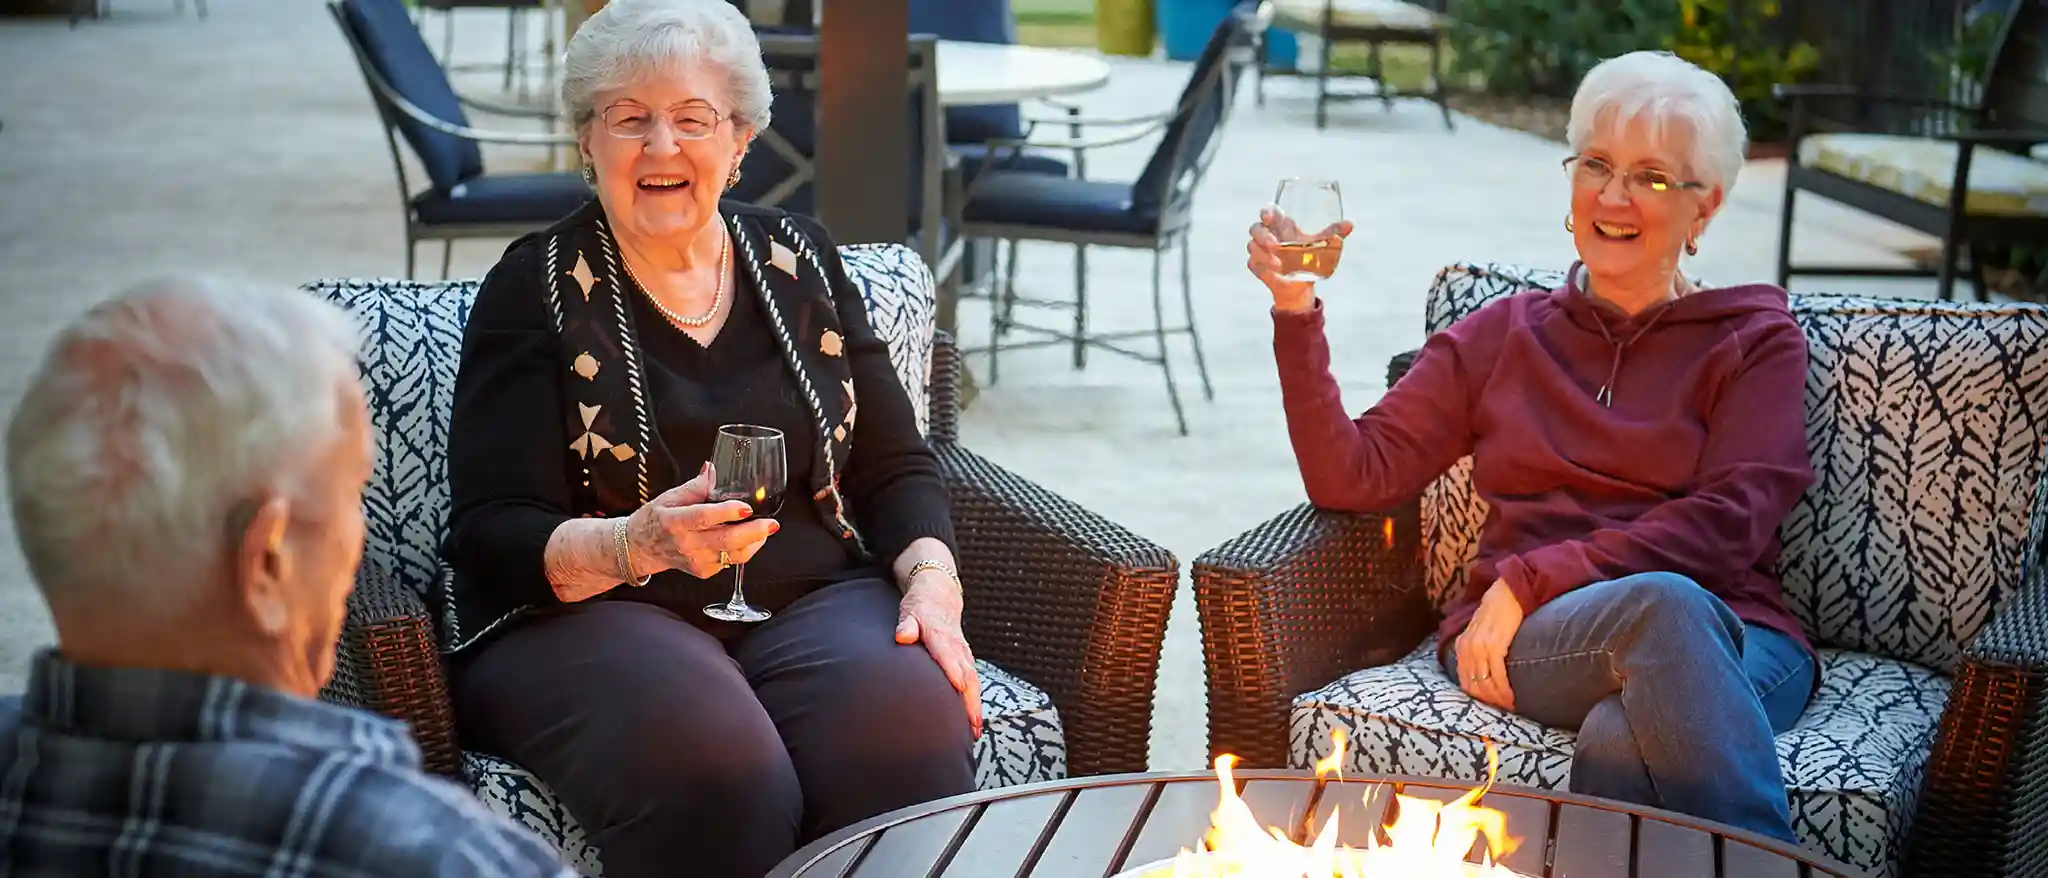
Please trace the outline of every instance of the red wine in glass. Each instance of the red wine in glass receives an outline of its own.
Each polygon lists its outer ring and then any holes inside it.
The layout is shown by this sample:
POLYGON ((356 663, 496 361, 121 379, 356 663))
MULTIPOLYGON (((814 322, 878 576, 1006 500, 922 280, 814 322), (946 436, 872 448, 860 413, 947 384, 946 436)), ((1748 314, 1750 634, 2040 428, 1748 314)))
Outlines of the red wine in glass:
MULTIPOLYGON (((739 500, 749 504, 755 517, 771 516, 779 512, 786 487, 786 453, 783 433, 772 428, 738 424, 720 427, 711 459, 714 481, 709 498, 713 502, 739 500)), ((744 593, 744 563, 734 565, 733 594, 727 602, 709 605, 703 610, 709 617, 732 622, 759 622, 769 618, 771 613, 747 603, 744 593)))

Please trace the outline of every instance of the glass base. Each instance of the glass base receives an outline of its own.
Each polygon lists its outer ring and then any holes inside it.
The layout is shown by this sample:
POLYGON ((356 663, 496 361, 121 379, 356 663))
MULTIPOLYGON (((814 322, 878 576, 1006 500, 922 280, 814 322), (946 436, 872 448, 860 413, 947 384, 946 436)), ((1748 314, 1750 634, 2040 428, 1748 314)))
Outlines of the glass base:
POLYGON ((705 606, 703 612, 709 617, 729 622, 748 623, 763 621, 771 617, 770 612, 745 603, 724 602, 705 606))

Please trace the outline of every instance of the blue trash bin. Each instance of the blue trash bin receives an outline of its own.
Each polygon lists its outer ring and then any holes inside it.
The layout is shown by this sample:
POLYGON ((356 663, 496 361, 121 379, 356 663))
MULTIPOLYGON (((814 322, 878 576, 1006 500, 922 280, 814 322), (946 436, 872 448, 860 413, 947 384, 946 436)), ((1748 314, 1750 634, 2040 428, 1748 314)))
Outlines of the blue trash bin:
POLYGON ((1235 5, 1236 0, 1156 0, 1155 13, 1158 30, 1168 59, 1180 61, 1192 61, 1198 58, 1210 37, 1235 5))
MULTIPOLYGON (((1155 17, 1166 55, 1170 60, 1189 61, 1196 60, 1215 30, 1242 0, 1156 0, 1155 17)), ((1277 28, 1270 28, 1266 36, 1268 42, 1267 63, 1274 68, 1293 69, 1297 66, 1298 44, 1295 33, 1277 28)))

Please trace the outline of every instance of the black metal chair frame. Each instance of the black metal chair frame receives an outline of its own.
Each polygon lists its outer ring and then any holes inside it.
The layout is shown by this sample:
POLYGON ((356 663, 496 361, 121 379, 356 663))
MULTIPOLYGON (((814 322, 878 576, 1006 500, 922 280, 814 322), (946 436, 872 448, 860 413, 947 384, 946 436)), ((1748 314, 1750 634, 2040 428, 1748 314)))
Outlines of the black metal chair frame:
POLYGON ((1953 300, 1956 275, 1966 270, 1981 302, 1990 300, 1980 248, 1987 245, 2048 244, 2048 215, 2026 217, 1968 212, 1968 179, 1978 148, 2002 150, 2023 155, 2035 144, 2048 143, 2048 113, 2029 110, 2048 110, 2048 81, 2028 81, 2037 66, 2048 60, 2048 6, 2040 0, 2021 0, 2003 25, 1984 90, 1984 100, 1973 106, 1919 96, 1865 90, 1852 85, 1779 84, 1773 95, 1790 103, 1790 145, 1781 213, 1777 283, 1788 287, 1792 276, 1934 277, 1940 299, 1953 300), (1882 106, 1918 111, 1936 123, 1926 137, 1955 144, 1958 154, 1946 205, 1938 205, 1798 161, 1800 142, 1817 126, 1810 105, 1821 100, 1852 106, 1882 106), (1794 265, 1791 256, 1795 195, 1804 190, 1943 239, 1939 263, 1932 268, 1853 265, 1794 265), (1962 121, 1965 129, 1957 131, 1940 122, 1945 115, 1962 121))
MULTIPOLYGON (((406 243, 406 278, 415 278, 417 244, 423 241, 441 241, 444 246, 441 274, 445 279, 451 267, 453 242, 464 239, 517 237, 542 227, 529 222, 438 224, 423 223, 413 205, 414 197, 399 145, 398 122, 403 117, 448 135, 481 143, 495 143, 556 148, 574 145, 576 139, 570 134, 504 132, 479 129, 450 123, 412 104, 383 78, 347 20, 338 0, 329 0, 328 9, 349 44, 376 104, 396 172, 405 225, 406 243)), ((464 104, 490 113, 494 109, 464 100, 464 104)))
POLYGON ((1035 140, 1029 136, 990 142, 990 159, 972 179, 954 178, 961 190, 948 201, 961 237, 1007 241, 1008 256, 991 310, 989 346, 962 352, 989 354, 989 383, 998 381, 1000 351, 1071 344, 1074 368, 1085 368, 1088 349, 1101 350, 1161 368, 1181 436, 1190 433, 1166 343, 1169 335, 1188 335, 1206 400, 1214 398, 1194 312, 1188 232, 1193 218, 1193 196, 1208 168, 1237 97, 1236 81, 1249 60, 1249 20, 1238 18, 1242 32, 1226 46, 1214 69, 1196 74, 1204 77, 1174 109, 1161 113, 1122 118, 1091 118, 1074 115, 1056 119, 1034 120, 1035 124, 1067 124, 1073 132, 1090 128, 1134 128, 1102 139, 1035 140), (1086 150, 1141 141, 1179 121, 1190 119, 1217 90, 1222 90, 1215 129, 1198 154, 1190 155, 1186 136, 1177 140, 1157 197, 1161 215, 1157 233, 1074 231, 1035 225, 1020 225, 966 221, 962 212, 978 186, 1002 161, 994 158, 1003 149, 1015 156, 1027 148, 1086 150), (1152 276, 1153 328, 1092 334, 1087 331, 1087 247, 1091 245, 1150 250, 1153 255, 1152 276), (1076 245, 1075 276, 1076 297, 1073 301, 1021 298, 1015 293, 1017 243, 1026 240, 1076 245), (1184 325, 1166 325, 1161 272, 1165 251, 1179 245, 1184 325), (1014 307, 1018 304, 1074 310, 1072 331, 1032 325, 1014 319, 1014 307), (1118 342, 1148 336, 1155 338, 1157 353, 1140 352, 1118 342), (1011 330, 1029 331, 1040 338, 1006 344, 1001 339, 1011 330))
MULTIPOLYGON (((922 117, 918 136, 923 148, 919 191, 921 223, 913 241, 907 241, 930 266, 939 265, 947 246, 942 224, 948 159, 937 79, 937 39, 927 35, 911 35, 908 40, 908 75, 906 86, 920 104, 922 117)), ((762 33, 758 39, 774 85, 779 92, 791 88, 815 95, 819 89, 818 57, 822 43, 814 34, 762 33), (787 62, 798 59, 808 62, 793 70, 787 62)), ((816 179, 816 155, 807 155, 771 125, 757 132, 754 148, 768 148, 790 165, 792 171, 753 203, 777 208, 794 195, 801 186, 816 179)))
MULTIPOLYGON (((1315 126, 1320 130, 1327 126, 1327 107, 1332 102, 1380 100, 1389 111, 1395 98, 1422 97, 1438 105, 1446 128, 1454 128, 1443 71, 1443 52, 1447 29, 1441 22, 1428 29, 1352 26, 1337 21, 1334 0, 1325 0, 1320 22, 1281 20, 1291 31, 1312 28, 1319 41, 1317 69, 1311 73, 1273 66, 1270 62, 1270 44, 1264 35, 1278 15, 1271 0, 1265 0, 1259 8, 1260 26, 1256 32, 1258 64, 1254 87, 1256 105, 1264 107, 1264 81, 1267 76, 1312 76, 1316 82, 1315 126), (1428 88, 1420 91, 1396 91, 1385 81, 1382 54, 1382 44, 1425 45, 1430 51, 1431 80, 1428 88), (1369 49, 1368 69, 1364 75, 1378 86, 1374 93, 1332 92, 1329 87, 1333 49, 1338 43, 1368 43, 1369 49)), ((1442 16, 1444 0, 1415 4, 1442 16)))
MULTIPOLYGON (((486 64, 455 64, 453 60, 454 12, 463 9, 503 9, 507 12, 506 57, 503 66, 504 90, 512 90, 516 70, 522 95, 526 90, 527 64, 523 51, 524 13, 537 12, 550 16, 552 12, 546 0, 414 0, 415 23, 423 25, 425 11, 440 12, 443 18, 443 43, 440 57, 444 69, 453 72, 497 66, 486 64)), ((553 36, 548 36, 542 54, 544 70, 541 81, 551 88, 554 78, 553 36)), ((524 112, 524 108, 506 108, 510 112, 524 112)), ((475 104, 481 107, 493 105, 479 101, 475 104)))

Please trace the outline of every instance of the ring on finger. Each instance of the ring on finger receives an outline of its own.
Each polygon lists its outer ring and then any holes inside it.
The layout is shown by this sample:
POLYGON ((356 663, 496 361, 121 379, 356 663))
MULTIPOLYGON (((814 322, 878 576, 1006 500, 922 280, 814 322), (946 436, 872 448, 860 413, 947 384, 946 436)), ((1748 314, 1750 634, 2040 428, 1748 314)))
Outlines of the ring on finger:
POLYGON ((718 565, 722 568, 731 566, 728 550, 721 550, 718 555, 718 565))

